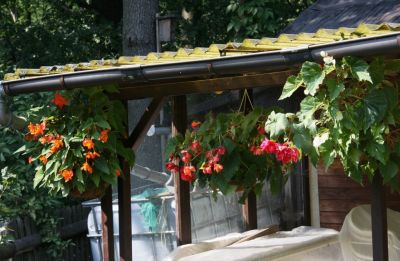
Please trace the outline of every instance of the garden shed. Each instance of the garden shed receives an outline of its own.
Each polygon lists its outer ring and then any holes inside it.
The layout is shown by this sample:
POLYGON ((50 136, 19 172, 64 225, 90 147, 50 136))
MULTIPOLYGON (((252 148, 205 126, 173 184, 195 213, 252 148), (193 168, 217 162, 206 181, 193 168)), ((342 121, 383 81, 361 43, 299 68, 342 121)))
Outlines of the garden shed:
MULTIPOLYGON (((7 74, 4 80, 0 82, 0 124, 22 128, 25 123, 9 112, 4 104, 5 97, 35 92, 66 90, 103 85, 118 85, 119 93, 114 95, 115 99, 128 100, 149 97, 153 99, 125 144, 135 151, 168 96, 173 96, 173 133, 184 133, 187 127, 187 119, 186 94, 215 92, 257 88, 282 87, 290 75, 296 74, 304 61, 322 62, 322 51, 335 58, 347 56, 357 56, 367 58, 382 56, 386 59, 399 59, 400 49, 400 25, 391 23, 373 24, 361 23, 351 28, 338 26, 326 28, 322 24, 302 33, 293 34, 285 33, 276 38, 246 39, 240 43, 213 44, 206 48, 199 47, 192 49, 181 48, 174 52, 150 53, 146 56, 120 57, 115 60, 94 60, 86 63, 46 66, 36 69, 17 69, 13 74, 7 74)), ((124 169, 125 177, 118 180, 120 237, 120 260, 131 260, 132 247, 131 242, 130 182, 129 169, 124 169)), ((375 260, 385 260, 386 215, 382 181, 377 179, 372 185, 372 201, 374 252, 375 260)), ((191 243, 191 232, 189 184, 175 176, 175 187, 177 226, 177 240, 179 245, 191 243)), ((110 187, 102 199, 103 252, 104 260, 114 260, 111 194, 110 187)), ((244 214, 248 229, 257 228, 255 208, 255 196, 251 195, 246 202, 244 214)), ((334 186, 342 186, 338 180, 334 186)), ((317 206, 311 202, 311 208, 317 206)), ((318 195, 318 189, 313 191, 318 195)), ((321 212, 321 219, 325 215, 321 212)))

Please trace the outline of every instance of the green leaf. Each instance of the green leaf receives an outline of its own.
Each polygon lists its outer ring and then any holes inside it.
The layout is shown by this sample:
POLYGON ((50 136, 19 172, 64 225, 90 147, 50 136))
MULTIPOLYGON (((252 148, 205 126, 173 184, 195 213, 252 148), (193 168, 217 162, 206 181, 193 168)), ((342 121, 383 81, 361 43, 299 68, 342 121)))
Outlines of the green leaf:
MULTIPOLYGON (((380 165, 379 169, 381 174, 384 178, 384 182, 386 182, 397 176, 399 169, 397 164, 390 160, 384 165, 380 165)), ((378 176, 378 173, 377 174, 378 176)))
POLYGON ((326 81, 326 86, 327 84, 330 100, 331 101, 335 100, 339 95, 340 93, 344 91, 345 87, 343 83, 341 82, 337 82, 337 80, 332 78, 326 81))
POLYGON ((370 75, 372 79, 372 82, 376 85, 380 83, 384 80, 384 68, 385 70, 384 60, 380 57, 375 59, 374 59, 372 63, 370 63, 369 69, 370 75))
POLYGON ((265 128, 266 132, 270 134, 270 138, 274 139, 278 139, 279 135, 283 134, 288 127, 289 123, 287 119, 285 114, 281 113, 279 113, 271 112, 265 125, 265 128))
POLYGON ((101 117, 99 117, 95 119, 95 124, 100 127, 104 129, 111 129, 111 127, 109 123, 105 120, 100 118, 101 117))
POLYGON ((300 78, 301 77, 291 76, 287 79, 287 80, 283 88, 281 96, 280 95, 279 100, 282 100, 289 97, 301 86, 303 82, 300 78))
POLYGON ((97 169, 102 172, 106 174, 110 174, 110 170, 106 161, 103 157, 99 157, 94 160, 94 165, 95 169, 97 169))
POLYGON ((44 173, 42 169, 39 169, 35 174, 33 186, 35 189, 41 181, 42 181, 44 177, 44 173))
POLYGON ((225 180, 229 181, 237 172, 239 168, 241 160, 240 156, 237 151, 233 152, 228 153, 228 154, 226 158, 224 158, 223 163, 224 168, 223 169, 221 173, 224 177, 225 180))
POLYGON ((231 139, 227 138, 223 138, 223 146, 227 149, 227 153, 230 154, 235 150, 237 146, 231 139))
POLYGON ((349 66, 351 74, 359 81, 367 81, 371 83, 372 83, 372 80, 370 74, 368 70, 369 66, 367 62, 361 59, 354 57, 346 57, 342 60, 349 66))
POLYGON ((307 96, 301 101, 300 106, 300 110, 303 115, 307 118, 312 118, 312 116, 318 108, 321 103, 314 97, 307 96))
POLYGON ((362 101, 361 107, 357 111, 359 119, 363 126, 365 131, 375 123, 379 122, 385 117, 386 111, 388 107, 388 101, 385 92, 382 90, 374 90, 366 96, 362 101))
POLYGON ((318 90, 319 86, 323 81, 325 77, 325 74, 323 70, 319 64, 312 62, 306 61, 303 65, 300 72, 302 79, 303 80, 306 87, 305 91, 304 91, 306 95, 310 94, 308 95, 314 96, 318 90))
POLYGON ((24 145, 22 146, 13 153, 16 154, 26 151, 26 145, 24 145))
POLYGON ((79 183, 84 184, 84 180, 83 177, 82 172, 78 167, 75 172, 76 178, 79 183))
POLYGON ((385 157, 387 153, 386 149, 384 144, 380 144, 372 140, 366 146, 366 150, 369 155, 378 160, 383 164, 385 164, 386 161, 385 157))
POLYGON ((98 174, 94 173, 92 175, 91 173, 91 178, 92 180, 96 186, 97 187, 99 187, 100 181, 100 176, 98 174))

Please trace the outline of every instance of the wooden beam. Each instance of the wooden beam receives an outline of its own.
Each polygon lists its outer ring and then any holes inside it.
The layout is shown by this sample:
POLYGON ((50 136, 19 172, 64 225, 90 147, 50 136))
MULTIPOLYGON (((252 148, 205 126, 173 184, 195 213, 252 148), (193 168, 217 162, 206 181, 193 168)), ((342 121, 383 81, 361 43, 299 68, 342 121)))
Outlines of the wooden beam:
MULTIPOLYGON (((120 261, 132 261, 132 237, 131 214, 131 182, 130 169, 127 163, 123 161, 123 177, 118 177, 118 195, 119 217, 119 233, 120 255, 120 261)), ((134 251, 141 251, 138 249, 134 251)))
POLYGON ((133 151, 137 151, 145 136, 152 123, 154 122, 158 115, 165 102, 165 97, 164 97, 158 96, 160 97, 154 97, 150 104, 146 109, 144 113, 137 124, 135 128, 132 132, 127 140, 127 146, 132 147, 133 151))
POLYGON ((114 241, 113 220, 112 197, 112 188, 110 185, 106 190, 105 195, 101 199, 101 207, 102 213, 101 211, 102 225, 102 241, 103 261, 114 261, 114 241))
MULTIPOLYGON (((123 162, 123 177, 118 178, 118 194, 119 216, 120 232, 119 230, 120 239, 120 260, 125 261, 132 261, 132 238, 131 215, 131 184, 130 169, 126 162, 123 162)), ((126 142, 126 147, 131 147, 135 152, 138 149, 151 125, 155 120, 164 104, 166 98, 162 97, 155 97, 145 111, 126 142)), ((140 252, 140 249, 136 250, 140 252)))
POLYGON ((298 72, 298 70, 288 70, 286 71, 249 75, 235 76, 211 79, 201 79, 181 82, 169 83, 155 83, 139 84, 132 86, 121 85, 119 89, 120 93, 114 98, 123 99, 135 99, 144 97, 148 97, 149 90, 162 96, 181 95, 195 93, 208 93, 218 91, 243 89, 245 88, 268 87, 282 87, 289 76, 298 72))
MULTIPOLYGON (((177 246, 191 243, 192 239, 191 224, 190 192, 190 184, 180 179, 179 173, 175 173, 174 176, 175 191, 176 211, 176 226, 177 246)), ((172 136, 176 135, 180 133, 184 134, 186 130, 187 126, 187 113, 186 96, 177 96, 173 98, 173 108, 172 131, 172 136)))
MULTIPOLYGON (((248 230, 257 229, 258 224, 257 223, 257 201, 256 196, 254 192, 250 192, 247 199, 246 199, 245 203, 242 207, 242 213, 244 225, 245 230, 248 230)), ((253 108, 253 93, 252 89, 247 89, 249 90, 244 89, 246 90, 240 90, 240 99, 241 107, 240 109, 246 114, 248 114, 253 108)))
POLYGON ((387 215, 385 195, 385 190, 383 184, 383 178, 379 172, 376 172, 373 178, 372 185, 372 195, 371 210, 372 232, 373 258, 374 261, 388 261, 388 245, 387 222, 387 215))

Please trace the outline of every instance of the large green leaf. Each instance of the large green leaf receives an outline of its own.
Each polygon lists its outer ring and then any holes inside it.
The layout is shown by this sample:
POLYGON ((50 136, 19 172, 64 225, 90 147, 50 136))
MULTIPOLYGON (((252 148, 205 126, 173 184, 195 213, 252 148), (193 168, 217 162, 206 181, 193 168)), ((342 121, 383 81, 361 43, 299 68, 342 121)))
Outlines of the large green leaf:
POLYGON ((44 177, 44 173, 42 169, 39 169, 35 174, 33 185, 34 188, 36 188, 41 181, 42 181, 44 177))
POLYGON ((312 116, 314 113, 318 108, 320 104, 316 98, 314 97, 307 96, 301 101, 300 106, 300 110, 304 117, 308 118, 312 118, 312 116))
POLYGON ((386 148, 384 144, 377 143, 376 141, 372 140, 368 142, 368 143, 366 146, 367 153, 374 158, 378 160, 383 164, 387 163, 386 162, 387 154, 386 148))
POLYGON ((325 77, 325 74, 323 70, 319 64, 312 62, 310 62, 306 61, 303 65, 300 72, 301 75, 303 80, 306 87, 305 92, 306 95, 310 94, 308 95, 314 96, 318 90, 319 86, 323 81, 325 77))
POLYGON ((351 74, 357 79, 360 81, 367 81, 372 83, 372 80, 370 74, 368 70, 369 66, 367 62, 361 59, 354 57, 345 57, 343 60, 345 64, 349 66, 351 74))
POLYGON ((397 176, 399 169, 397 164, 391 160, 389 160, 385 165, 381 165, 379 169, 380 171, 380 172, 384 178, 385 183, 386 182, 392 179, 397 176))
POLYGON ((110 174, 110 170, 106 161, 103 157, 101 157, 94 160, 94 168, 97 169, 102 172, 106 174, 110 174))
POLYGON ((265 129, 268 134, 269 132, 270 138, 275 139, 276 139, 280 136, 279 135, 283 134, 286 129, 288 128, 289 124, 285 114, 281 113, 279 113, 271 112, 265 125, 265 129))
POLYGON ((365 130, 371 127, 375 123, 380 122, 385 116, 388 106, 388 102, 387 97, 385 91, 376 89, 372 91, 362 100, 361 105, 358 109, 357 113, 359 117, 359 121, 362 125, 365 130))
POLYGON ((338 82, 336 79, 332 78, 326 81, 327 88, 328 86, 329 97, 331 101, 336 99, 339 95, 345 88, 344 84, 342 82, 338 82))
POLYGON ((282 100, 289 97, 301 86, 303 82, 300 77, 292 76, 290 76, 287 80, 283 88, 281 96, 280 95, 279 100, 282 100))

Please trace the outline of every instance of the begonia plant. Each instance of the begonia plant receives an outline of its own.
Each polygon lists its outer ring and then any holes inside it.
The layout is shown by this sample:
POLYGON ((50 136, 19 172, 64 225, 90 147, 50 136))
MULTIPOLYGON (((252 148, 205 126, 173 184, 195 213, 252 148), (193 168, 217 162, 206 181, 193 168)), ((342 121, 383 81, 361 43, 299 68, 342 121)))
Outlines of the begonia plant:
POLYGON ((200 187, 208 187, 215 193, 220 190, 225 195, 239 190, 243 192, 239 202, 244 202, 250 192, 260 193, 266 180, 269 180, 273 191, 279 190, 289 174, 293 163, 297 162, 300 156, 300 152, 289 140, 281 143, 267 139, 263 126, 270 112, 261 108, 257 108, 248 114, 242 112, 220 113, 215 117, 211 114, 207 115, 205 121, 201 123, 197 121, 192 122, 191 129, 187 131, 185 135, 178 135, 169 140, 167 151, 169 158, 166 168, 188 182, 197 182, 200 187))
POLYGON ((127 120, 125 108, 120 101, 109 99, 108 94, 117 90, 113 87, 102 88, 94 87, 92 88, 78 89, 55 93, 54 98, 45 106, 34 108, 32 111, 34 122, 30 122, 28 126, 28 132, 24 138, 29 142, 18 151, 28 156, 28 164, 36 164, 36 172, 34 178, 34 186, 46 187, 51 193, 61 193, 65 196, 71 194, 75 196, 92 197, 88 191, 96 191, 93 196, 100 196, 105 187, 110 184, 115 184, 122 172, 120 162, 121 158, 125 160, 132 166, 134 159, 133 151, 124 147, 122 140, 126 137, 125 133, 127 120))
POLYGON ((400 134, 399 80, 400 64, 399 60, 385 60, 379 57, 368 62, 362 59, 354 57, 346 57, 336 60, 322 52, 323 64, 307 61, 302 66, 299 74, 289 77, 284 87, 280 99, 285 99, 291 96, 298 90, 303 89, 305 96, 300 105, 300 110, 296 113, 271 113, 264 127, 271 138, 286 137, 302 150, 303 154, 309 156, 314 165, 321 161, 327 169, 335 159, 340 160, 347 175, 362 184, 366 176, 370 181, 376 175, 381 175, 385 183, 389 184, 394 189, 399 190, 399 186, 400 134))

